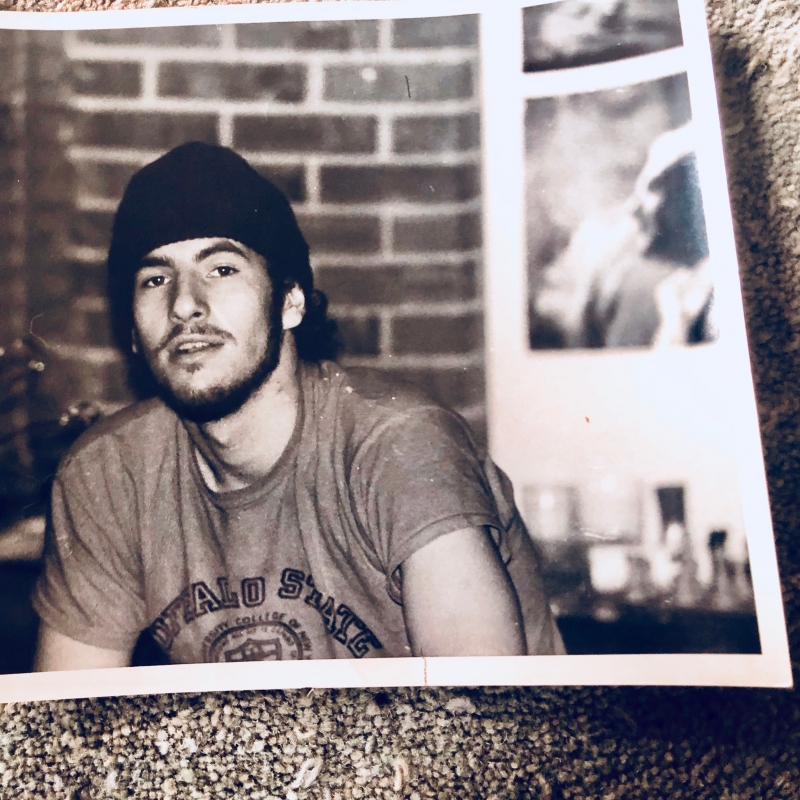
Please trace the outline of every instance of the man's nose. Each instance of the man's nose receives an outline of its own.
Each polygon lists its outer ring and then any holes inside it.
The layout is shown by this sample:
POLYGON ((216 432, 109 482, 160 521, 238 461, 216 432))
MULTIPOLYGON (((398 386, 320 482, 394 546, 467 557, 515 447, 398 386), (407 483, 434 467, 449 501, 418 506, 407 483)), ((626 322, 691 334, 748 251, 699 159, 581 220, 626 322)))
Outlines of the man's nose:
POLYGON ((171 309, 171 316, 177 321, 186 321, 203 318, 208 314, 207 298, 201 282, 196 277, 189 275, 187 276, 179 276, 174 282, 174 286, 171 309))

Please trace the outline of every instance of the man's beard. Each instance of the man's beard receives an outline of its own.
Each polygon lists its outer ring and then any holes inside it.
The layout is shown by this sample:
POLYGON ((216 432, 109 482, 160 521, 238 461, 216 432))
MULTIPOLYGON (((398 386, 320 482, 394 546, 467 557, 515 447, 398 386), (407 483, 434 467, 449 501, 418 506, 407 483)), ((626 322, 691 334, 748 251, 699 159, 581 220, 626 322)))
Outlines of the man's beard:
MULTIPOLYGON (((268 322, 268 335, 264 353, 259 363, 247 374, 230 384, 214 386, 200 392, 176 391, 170 386, 166 377, 158 370, 148 363, 149 370, 154 380, 157 391, 162 400, 182 418, 200 424, 216 421, 238 412, 247 401, 266 381, 279 365, 284 331, 282 325, 282 297, 280 303, 273 295, 268 322)), ((202 326, 194 326, 194 332, 203 333, 202 326)))

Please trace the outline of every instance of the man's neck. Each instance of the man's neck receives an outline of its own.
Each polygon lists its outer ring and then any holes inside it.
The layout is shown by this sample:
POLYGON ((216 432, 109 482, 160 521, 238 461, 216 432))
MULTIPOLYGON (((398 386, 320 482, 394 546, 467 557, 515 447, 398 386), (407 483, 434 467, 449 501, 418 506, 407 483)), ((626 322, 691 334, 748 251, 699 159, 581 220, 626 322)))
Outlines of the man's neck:
POLYGON ((285 337, 278 366, 265 382, 245 403, 238 411, 222 419, 201 425, 187 426, 193 442, 198 466, 206 484, 211 491, 226 492, 244 488, 266 476, 279 460, 290 440, 296 423, 299 405, 299 384, 298 361, 291 337, 285 337))

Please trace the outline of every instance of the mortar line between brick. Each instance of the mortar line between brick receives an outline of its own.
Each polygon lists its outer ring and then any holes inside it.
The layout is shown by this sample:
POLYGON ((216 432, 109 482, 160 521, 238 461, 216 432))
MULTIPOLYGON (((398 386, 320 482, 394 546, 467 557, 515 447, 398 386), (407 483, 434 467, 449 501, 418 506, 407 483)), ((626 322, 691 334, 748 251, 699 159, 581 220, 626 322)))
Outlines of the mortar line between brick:
POLYGON ((404 201, 379 200, 368 202, 347 204, 341 203, 318 202, 313 204, 294 203, 293 207, 297 213, 306 213, 312 211, 319 214, 341 217, 374 215, 377 209, 381 217, 390 215, 394 219, 403 220, 445 215, 449 216, 479 212, 481 208, 481 198, 474 198, 469 200, 438 203, 412 200, 404 201))
POLYGON ((65 255, 69 260, 85 264, 91 264, 99 266, 105 263, 107 256, 107 249, 103 248, 86 246, 72 244, 65 247, 65 255))
POLYGON ((378 50, 381 56, 385 56, 392 51, 391 41, 392 25, 392 21, 387 19, 379 21, 378 36, 378 50))
MULTIPOLYGON (((452 151, 442 153, 402 154, 392 153, 391 166, 404 167, 450 167, 464 165, 480 164, 480 150, 452 151)), ((380 166, 387 163, 379 160, 376 153, 348 154, 317 152, 318 157, 325 162, 323 166, 380 166)), ((246 158, 254 163, 261 163, 265 164, 294 163, 309 157, 309 153, 298 152, 290 153, 273 153, 261 151, 246 150, 240 148, 239 152, 246 158)))
POLYGON ((380 310, 379 317, 379 351, 381 355, 392 356, 392 316, 388 309, 384 307, 380 310))
POLYGON ((395 217, 394 210, 387 207, 381 207, 379 219, 380 221, 380 232, 381 254, 385 259, 389 257, 393 254, 394 236, 394 231, 393 229, 395 217))
MULTIPOLYGON (((376 208, 382 208, 397 219, 420 218, 444 215, 450 216, 481 211, 479 198, 471 200, 436 203, 416 202, 371 202, 354 204, 338 203, 328 203, 321 201, 319 193, 319 162, 313 157, 305 161, 308 193, 307 201, 291 203, 296 214, 310 214, 339 217, 366 216, 374 215, 376 208)), ((81 211, 114 212, 121 197, 105 197, 79 193, 75 199, 74 207, 81 211)), ((229 118, 222 114, 219 123, 219 140, 225 146, 232 146, 232 135, 229 118)))
POLYGON ((482 248, 476 248, 471 250, 457 251, 446 250, 442 251, 414 251, 395 253, 384 256, 378 253, 360 255, 319 252, 312 254, 312 266, 319 269, 342 267, 351 267, 357 269, 367 269, 379 266, 400 266, 414 268, 427 268, 433 265, 441 264, 450 265, 465 265, 478 260, 482 257, 482 248))
POLYGON ((379 160, 384 161, 389 161, 393 157, 392 148, 392 123, 395 115, 382 110, 377 115, 378 122, 377 129, 377 139, 376 154, 379 160))
POLYGON ((463 114, 477 111, 475 98, 444 99, 412 103, 405 100, 374 103, 367 101, 351 102, 336 100, 321 100, 317 103, 293 103, 268 100, 234 101, 223 98, 178 98, 157 96, 146 98, 128 98, 112 96, 76 95, 70 99, 69 107, 76 111, 84 113, 115 113, 119 114, 147 112, 169 114, 202 114, 215 113, 223 109, 231 113, 247 116, 256 116, 266 114, 281 116, 312 115, 355 117, 369 117, 379 111, 385 114, 400 114, 404 116, 434 116, 463 114))
MULTIPOLYGON (((94 163, 145 164, 161 153, 159 149, 150 150, 108 145, 86 145, 74 144, 69 147, 67 154, 71 161, 90 161, 94 163)), ((480 151, 475 149, 462 151, 447 151, 439 153, 414 153, 404 154, 392 153, 391 166, 435 166, 444 167, 476 164, 480 164, 480 151)), ((289 165, 294 166, 302 164, 312 155, 306 152, 276 152, 248 150, 239 148, 239 152, 251 163, 259 165, 289 165)), ((375 153, 357 154, 323 153, 313 153, 324 161, 326 166, 380 166, 383 162, 378 161, 375 153)))
POLYGON ((473 62, 479 57, 475 47, 461 47, 405 49, 334 51, 304 51, 288 48, 278 48, 267 50, 240 48, 227 49, 220 47, 180 47, 97 45, 81 43, 66 48, 68 60, 97 61, 134 61, 151 57, 161 61, 192 63, 276 65, 322 63, 328 66, 367 66, 377 63, 388 66, 451 65, 467 62, 473 62))
POLYGON ((223 54, 229 59, 236 57, 239 53, 236 42, 236 26, 231 24, 219 25, 220 35, 220 39, 218 51, 223 54))
POLYGON ((318 61, 308 61, 306 74, 306 95, 303 104, 303 109, 312 111, 317 110, 323 101, 324 85, 324 66, 322 62, 318 61))
MULTIPOLYGON (((320 166, 318 157, 311 156, 305 160, 306 172, 307 205, 311 207, 316 206, 320 201, 321 188, 320 183, 320 166)), ((295 204, 293 207, 297 208, 299 204, 295 204)))
POLYGON ((392 318, 415 317, 458 317, 482 312, 482 300, 478 299, 447 301, 433 300, 429 302, 421 301, 412 301, 406 302, 401 298, 393 302, 356 304, 352 303, 332 303, 339 315, 351 317, 363 317, 372 314, 377 310, 381 313, 389 313, 392 318))
POLYGON ((141 62, 142 72, 142 81, 140 98, 143 102, 154 101, 157 97, 158 67, 158 62, 153 59, 146 59, 141 62))
POLYGON ((228 147, 232 147, 233 143, 233 115, 222 111, 219 116, 217 126, 219 143, 224 146, 228 147))

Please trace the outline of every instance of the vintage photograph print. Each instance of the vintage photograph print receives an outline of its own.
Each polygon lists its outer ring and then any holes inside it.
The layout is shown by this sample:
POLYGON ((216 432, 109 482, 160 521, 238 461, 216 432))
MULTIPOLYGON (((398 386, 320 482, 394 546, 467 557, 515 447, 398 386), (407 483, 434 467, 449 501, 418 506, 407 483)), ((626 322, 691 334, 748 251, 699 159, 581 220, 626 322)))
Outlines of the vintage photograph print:
MULTIPOLYGON (((514 86, 516 100, 486 94, 483 127, 487 162, 486 315, 489 439, 492 456, 511 478, 519 511, 540 553, 545 589, 569 654, 765 654, 771 650, 759 595, 761 550, 768 524, 758 438, 751 383, 713 87, 696 3, 645 3, 580 3, 567 1, 522 8, 523 32, 517 35, 526 70, 512 54, 483 59, 487 87, 514 86), (642 36, 633 51, 621 46, 621 31, 673 31, 663 38, 642 36), (572 40, 571 57, 555 60, 547 40, 572 40), (633 25, 638 14, 648 15, 652 25, 633 25), (751 431, 748 446, 734 432, 751 431)), ((499 53, 520 22, 515 9, 484 18, 484 53, 499 53)))
POLYGON ((718 253, 732 243, 723 172, 716 171, 718 120, 696 110, 714 91, 700 3, 681 28, 673 2, 555 3, 532 7, 443 0, 439 7, 403 0, 34 16, 0 16, 2 141, 0 343, 0 698, 12 700, 129 693, 324 686, 636 683, 783 685, 790 677, 735 263, 718 253), (620 77, 631 58, 639 65, 635 79, 620 77))
POLYGON ((526 153, 530 343, 533 349, 565 348, 642 347, 709 342, 717 336, 713 313, 713 286, 701 192, 698 177, 686 74, 679 74, 658 80, 583 94, 531 99, 526 108, 526 153))
POLYGON ((531 72, 586 66, 642 55, 682 46, 682 36, 678 0, 564 0, 524 8, 524 70, 531 72))
POLYGON ((438 510, 405 480, 436 471, 402 419, 417 408, 420 437, 427 423, 442 430, 455 469, 472 460, 477 470, 485 448, 480 295, 480 122, 477 14, 442 18, 253 23, 241 25, 2 33, 12 70, 7 93, 22 92, 25 102, 10 119, 5 160, 10 182, 8 254, 16 260, 14 292, 5 293, 3 447, 3 627, 13 646, 1 648, 5 673, 32 667, 40 617, 48 628, 90 647, 127 654, 132 664, 412 656, 401 604, 400 562, 436 536, 474 527, 475 514, 493 514, 491 496, 438 510), (270 455, 231 472, 209 450, 201 457, 193 448, 231 417, 244 419, 245 439, 271 435, 253 425, 281 426, 270 455), (258 422, 252 395, 278 383, 295 395, 285 421, 258 422), (270 297, 299 291, 302 323, 282 318, 270 297), (454 413, 463 418, 452 435, 427 414, 454 413), (332 418, 323 434, 312 414, 340 414, 348 430, 332 418), (333 357, 346 369, 380 368, 384 375, 334 372, 333 357), (345 478, 353 469, 371 477, 360 488, 345 478), (268 325, 265 357, 256 349, 258 330, 268 325), (293 482, 310 481, 315 470, 320 483, 303 493, 293 482), (201 266, 183 285, 183 261, 201 266), (370 448, 378 427, 392 428, 370 448), (299 477, 299 459, 314 460, 299 477), (183 253, 173 245, 197 241, 183 253))
POLYGON ((559 376, 544 380, 548 366, 529 365, 531 375, 539 374, 548 397, 535 387, 529 401, 536 410, 515 442, 535 460, 516 484, 528 530, 543 552, 545 580, 569 652, 707 652, 760 653, 760 645, 735 460, 713 411, 720 401, 712 385, 723 377, 710 346, 717 338, 712 270, 733 266, 710 259, 697 165, 687 74, 682 72, 658 79, 590 92, 528 99, 525 104, 525 178, 529 347, 532 352, 576 348, 575 359, 558 362, 559 376), (565 396, 586 403, 578 425, 554 425, 565 396), (697 376, 698 362, 681 362, 681 350, 695 344, 708 373, 697 376), (637 348, 639 361, 625 362, 624 348, 637 348), (607 349, 622 349, 617 360, 603 361, 607 349), (655 414, 659 401, 671 406, 667 414, 655 414), (595 413, 598 393, 609 406, 595 413), (703 420, 704 433, 698 437, 697 420, 703 420), (645 375, 630 377, 636 367, 645 375))

